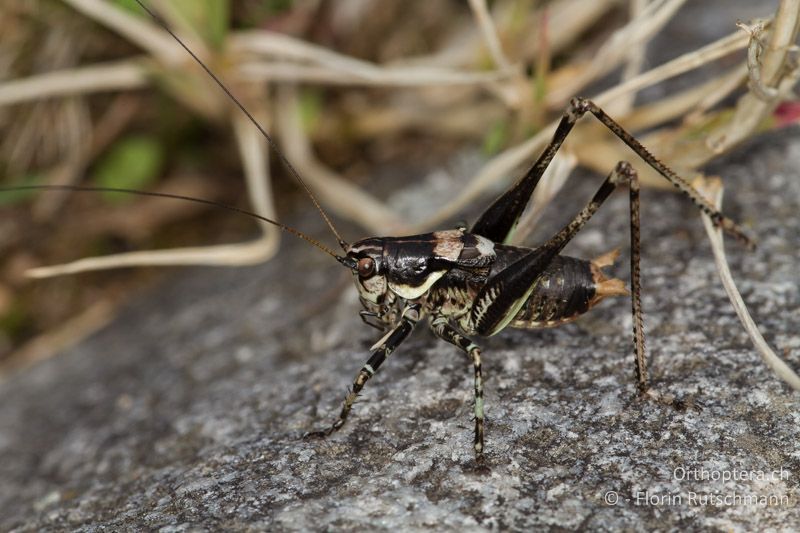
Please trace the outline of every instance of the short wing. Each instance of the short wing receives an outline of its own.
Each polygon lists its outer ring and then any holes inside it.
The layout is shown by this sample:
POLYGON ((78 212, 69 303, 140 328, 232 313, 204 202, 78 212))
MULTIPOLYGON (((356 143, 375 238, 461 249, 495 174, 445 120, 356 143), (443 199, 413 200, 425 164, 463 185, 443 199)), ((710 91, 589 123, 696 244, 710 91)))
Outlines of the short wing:
POLYGON ((530 295, 549 264, 558 253, 558 249, 546 248, 539 248, 533 250, 489 279, 479 292, 472 307, 470 316, 474 331, 483 336, 491 336, 505 328, 515 317, 530 295))

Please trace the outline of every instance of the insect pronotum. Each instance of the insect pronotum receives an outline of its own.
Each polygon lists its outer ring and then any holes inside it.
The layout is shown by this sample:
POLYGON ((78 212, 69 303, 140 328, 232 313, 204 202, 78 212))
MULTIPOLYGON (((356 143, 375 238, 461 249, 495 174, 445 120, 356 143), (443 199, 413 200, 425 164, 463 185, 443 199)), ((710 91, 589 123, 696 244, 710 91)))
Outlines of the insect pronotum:
POLYGON ((82 191, 116 191, 202 203, 235 211, 274 225, 314 245, 351 270, 363 309, 359 313, 365 323, 386 331, 372 347, 370 356, 357 374, 334 422, 324 429, 307 433, 307 437, 325 437, 342 428, 350 415, 353 404, 367 382, 422 319, 427 317, 433 334, 463 351, 472 363, 474 371, 474 452, 479 459, 484 451, 484 411, 481 348, 471 339, 475 336, 489 337, 507 328, 546 328, 572 321, 609 296, 630 295, 632 304, 634 351, 638 391, 643 395, 677 405, 649 389, 641 305, 639 183, 635 169, 628 162, 619 162, 603 182, 590 202, 564 227, 540 246, 531 248, 502 244, 518 221, 542 175, 577 121, 586 114, 593 115, 713 221, 718 226, 752 249, 753 242, 736 223, 715 209, 686 181, 659 160, 592 101, 582 98, 572 98, 548 146, 525 174, 489 206, 470 228, 462 227, 413 236, 393 237, 372 237, 350 244, 342 238, 307 185, 267 132, 213 72, 161 21, 140 0, 136 0, 198 63, 258 129, 292 175, 300 183, 334 235, 343 251, 341 255, 296 229, 248 211, 199 198, 135 190, 74 186, 29 186, 4 188, 0 190, 38 189, 82 191), (608 278, 602 269, 615 261, 615 251, 589 261, 561 255, 562 248, 577 234, 618 186, 627 186, 630 200, 631 286, 629 291, 621 279, 608 278))

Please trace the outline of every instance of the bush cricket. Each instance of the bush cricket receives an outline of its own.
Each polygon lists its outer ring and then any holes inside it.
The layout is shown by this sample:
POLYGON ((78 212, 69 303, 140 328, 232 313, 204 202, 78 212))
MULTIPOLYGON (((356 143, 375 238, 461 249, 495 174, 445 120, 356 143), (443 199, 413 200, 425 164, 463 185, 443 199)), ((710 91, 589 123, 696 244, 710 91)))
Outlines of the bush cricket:
POLYGON ((272 224, 320 248, 351 271, 363 309, 359 312, 364 322, 385 332, 371 348, 370 356, 357 374, 335 421, 324 429, 307 433, 308 437, 326 437, 343 427, 360 392, 394 350, 406 339, 418 322, 426 318, 434 335, 464 351, 474 369, 474 452, 479 460, 484 454, 484 411, 481 349, 471 338, 492 336, 509 327, 527 329, 552 327, 572 321, 609 296, 631 295, 634 348, 638 392, 644 396, 680 407, 680 402, 667 399, 649 388, 641 301, 639 185, 636 171, 628 162, 619 162, 602 183, 591 201, 566 225, 543 244, 532 248, 503 244, 521 216, 543 174, 578 119, 590 113, 684 195, 716 225, 752 249, 753 242, 736 223, 715 209, 687 182, 659 160, 592 101, 573 97, 544 152, 523 176, 489 206, 471 227, 460 227, 418 235, 397 237, 371 237, 349 244, 340 235, 305 182, 267 132, 213 72, 161 21, 140 0, 136 0, 198 63, 259 130, 289 172, 304 189, 339 243, 341 255, 297 229, 242 209, 199 198, 135 190, 98 187, 36 185, 4 188, 0 190, 41 189, 97 192, 109 190, 195 202, 228 209, 272 224), (611 252, 589 261, 560 254, 564 247, 577 234, 618 186, 628 186, 630 203, 631 286, 629 291, 622 280, 607 277, 602 269, 614 263, 617 253, 611 252))

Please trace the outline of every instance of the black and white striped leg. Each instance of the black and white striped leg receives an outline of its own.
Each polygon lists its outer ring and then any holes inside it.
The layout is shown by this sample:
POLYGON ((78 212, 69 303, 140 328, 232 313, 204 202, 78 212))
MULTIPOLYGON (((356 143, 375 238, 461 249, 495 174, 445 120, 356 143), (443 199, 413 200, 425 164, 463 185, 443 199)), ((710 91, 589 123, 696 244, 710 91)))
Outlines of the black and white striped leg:
POLYGON ((435 335, 463 350, 472 361, 474 370, 474 404, 475 424, 474 449, 477 457, 481 458, 484 448, 484 407, 480 348, 469 339, 463 336, 452 327, 444 317, 439 316, 431 319, 431 328, 435 335))
POLYGON ((417 303, 409 306, 404 310, 399 323, 373 346, 371 356, 359 372, 354 381, 351 389, 345 398, 338 418, 329 428, 308 433, 305 437, 325 437, 340 429, 345 423, 354 403, 365 384, 375 373, 387 358, 405 339, 413 329, 420 317, 420 307, 417 303))

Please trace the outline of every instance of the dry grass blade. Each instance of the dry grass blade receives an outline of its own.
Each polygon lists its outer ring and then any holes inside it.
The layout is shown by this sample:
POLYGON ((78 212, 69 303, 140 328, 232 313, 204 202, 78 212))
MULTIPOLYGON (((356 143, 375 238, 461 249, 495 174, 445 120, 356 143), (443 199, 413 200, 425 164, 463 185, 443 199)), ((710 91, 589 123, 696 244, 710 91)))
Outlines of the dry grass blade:
POLYGON ((439 209, 435 215, 411 227, 413 232, 422 232, 441 225, 444 221, 453 217, 473 202, 478 196, 501 180, 507 178, 522 163, 531 159, 537 150, 541 149, 554 132, 556 124, 555 120, 533 137, 520 144, 505 150, 486 163, 476 175, 456 197, 439 209))
MULTIPOLYGON (((620 82, 624 82, 631 79, 640 73, 645 61, 647 46, 630 46, 625 58, 625 62, 620 82)), ((610 105, 606 110, 609 113, 622 116, 630 113, 633 107, 637 93, 635 91, 622 96, 610 105)), ((629 10, 631 18, 635 20, 643 14, 648 6, 647 0, 630 0, 629 5, 629 10)))
MULTIPOLYGON (((218 266, 238 266, 262 263, 272 257, 277 251, 279 239, 277 229, 264 222, 260 222, 262 236, 255 240, 245 243, 199 247, 189 247, 165 250, 131 252, 100 257, 85 258, 69 263, 36 268, 27 271, 26 275, 33 278, 44 278, 90 271, 138 266, 211 265, 218 266)), ((250 196, 255 212, 264 216, 275 218, 271 192, 268 185, 269 180, 266 148, 259 133, 245 117, 235 113, 233 120, 239 148, 243 163, 250 196)))
POLYGON ((735 32, 727 36, 691 52, 685 54, 658 67, 654 68, 639 75, 599 94, 595 99, 598 103, 605 104, 614 100, 619 97, 634 91, 638 91, 657 84, 703 66, 726 56, 736 51, 746 48, 749 40, 739 32, 735 32))
POLYGON ((357 59, 287 35, 268 31, 243 31, 232 33, 228 45, 232 53, 237 54, 246 53, 286 59, 302 63, 317 64, 347 74, 368 79, 380 76, 382 70, 379 66, 364 60, 357 59))
POLYGON ((200 265, 219 266, 241 266, 263 262, 268 255, 271 248, 264 245, 262 240, 247 243, 198 247, 188 247, 168 250, 140 251, 100 257, 91 257, 64 264, 34 268, 26 271, 26 276, 36 279, 75 274, 83 272, 131 267, 152 266, 200 265))
POLYGON ((590 83, 619 66, 630 56, 632 50, 643 50, 647 44, 669 21, 686 0, 664 0, 648 4, 639 15, 633 18, 623 27, 614 32, 610 39, 581 67, 577 74, 575 65, 567 65, 566 69, 569 75, 564 76, 554 73, 552 83, 552 89, 548 94, 548 105, 560 107, 590 83))
POLYGON ((468 71, 452 68, 427 66, 379 65, 332 51, 323 47, 288 36, 267 31, 245 31, 232 34, 229 43, 230 50, 235 55, 253 54, 279 60, 243 60, 238 69, 242 76, 249 81, 279 80, 284 81, 304 81, 342 85, 407 86, 435 86, 459 84, 486 84, 500 81, 512 74, 511 69, 490 72, 468 71))
MULTIPOLYGON (((584 34, 594 26, 616 7, 623 3, 621 0, 562 0, 557 2, 547 3, 533 16, 537 18, 544 17, 548 20, 548 26, 557 30, 550 32, 548 47, 553 55, 560 54, 579 40, 580 36, 584 34)), ((540 52, 541 43, 536 34, 529 34, 523 43, 523 49, 529 50, 533 57, 540 52)), ((505 24, 512 23, 517 13, 516 6, 510 3, 506 7, 505 19, 509 19, 505 24)))
POLYGON ((55 97, 97 92, 136 89, 146 85, 148 81, 143 61, 147 58, 129 59, 85 67, 67 69, 0 83, 0 106, 15 104, 55 97))
POLYGON ((751 27, 742 22, 737 22, 737 26, 744 31, 750 36, 750 43, 748 47, 747 65, 748 69, 750 86, 751 90, 761 99, 765 101, 770 101, 778 96, 778 91, 774 88, 765 86, 761 76, 761 64, 760 60, 764 45, 763 46, 762 37, 764 30, 762 25, 758 24, 751 27))
MULTIPOLYGON (((781 96, 789 94, 800 78, 800 69, 795 68, 793 72, 785 73, 787 54, 794 45, 800 26, 800 0, 782 0, 774 19, 768 44, 759 58, 761 63, 760 72, 756 77, 763 90, 771 89, 775 97, 765 100, 759 95, 752 93, 746 94, 739 99, 733 119, 709 138, 708 145, 711 150, 720 153, 746 139, 776 107, 780 101, 781 96)), ((750 35, 740 31, 747 40, 750 45, 750 35)))
POLYGON ((283 62, 261 62, 243 62, 238 68, 241 79, 250 82, 260 82, 273 81, 323 84, 328 85, 390 87, 441 87, 451 85, 490 85, 503 81, 509 74, 502 72, 471 72, 429 67, 390 67, 382 68, 368 76, 358 73, 346 73, 322 66, 309 66, 283 62))
POLYGON ((148 52, 153 56, 168 64, 174 63, 185 60, 185 55, 179 45, 153 23, 143 18, 134 16, 115 6, 111 3, 99 0, 63 0, 68 4, 82 13, 112 30, 148 52))
MULTIPOLYGON (((669 121, 683 119, 678 127, 657 130, 641 137, 640 141, 646 146, 656 147, 657 155, 670 162, 676 169, 687 170, 698 167, 714 155, 707 148, 702 140, 691 143, 685 142, 686 136, 691 136, 693 129, 709 121, 705 114, 712 105, 739 88, 746 77, 746 66, 740 65, 725 74, 700 85, 695 86, 652 103, 640 106, 627 115, 621 117, 626 127, 631 131, 653 128, 669 121), (676 151, 670 147, 678 147, 676 151)), ((630 157, 630 149, 615 138, 592 136, 587 135, 580 142, 581 149, 577 153, 580 165, 602 174, 618 162, 630 157)), ((672 185, 649 166, 642 166, 638 169, 641 183, 646 186, 670 190, 674 190, 672 185)))
POLYGON ((388 206, 363 190, 353 185, 323 165, 314 157, 308 137, 304 131, 300 118, 296 95, 293 89, 286 87, 278 90, 278 103, 276 116, 282 141, 288 158, 312 188, 326 207, 340 216, 350 219, 373 231, 388 234, 404 230, 406 226, 398 215, 388 206))
MULTIPOLYGON (((725 254, 722 230, 714 226, 709 217, 704 214, 702 217, 705 228, 711 244, 719 274, 726 292, 739 318, 762 359, 779 377, 796 390, 800 390, 800 377, 769 347, 749 313, 732 277, 725 254)), ((693 184, 717 209, 721 209, 723 188, 721 182, 718 178, 713 180, 698 178, 693 184)))
MULTIPOLYGON (((256 214, 270 218, 276 218, 269 166, 269 153, 258 130, 253 126, 245 116, 239 113, 233 113, 232 120, 241 159, 242 159, 249 198, 256 214)), ((274 226, 263 221, 259 221, 265 242, 268 258, 275 254, 280 231, 274 226)), ((261 123, 265 123, 262 112, 261 123)), ((255 105, 250 108, 256 110, 255 105)))
MULTIPOLYGON (((542 41, 538 30, 530 31, 531 21, 537 28, 546 20, 548 27, 557 28, 548 38, 547 46, 551 54, 556 55, 562 53, 575 44, 608 13, 620 4, 622 0, 559 0, 554 2, 549 2, 528 14, 521 8, 521 3, 513 1, 492 3, 493 24, 504 37, 505 55, 513 59, 509 59, 509 63, 523 59, 530 59, 541 53, 542 41)), ((475 58, 482 56, 486 49, 486 39, 482 31, 473 24, 461 24, 454 19, 454 28, 448 28, 451 34, 448 40, 437 50, 424 55, 404 59, 403 63, 409 65, 444 66, 449 67, 471 65, 475 63, 475 58)))
MULTIPOLYGON (((687 124, 702 119, 703 113, 740 87, 746 76, 746 69, 742 64, 733 68, 726 73, 706 82, 666 96, 650 103, 640 105, 623 116, 625 127, 633 131, 642 130, 653 128, 670 121, 683 119, 687 124)), ((585 150, 582 156, 591 156, 591 150, 585 150)), ((602 170, 606 171, 609 166, 604 166, 602 170)))
POLYGON ((511 67, 511 63, 503 52, 502 48, 495 25, 490 14, 485 0, 469 0, 469 5, 472 10, 481 31, 487 47, 496 65, 502 69, 507 69, 511 67))

